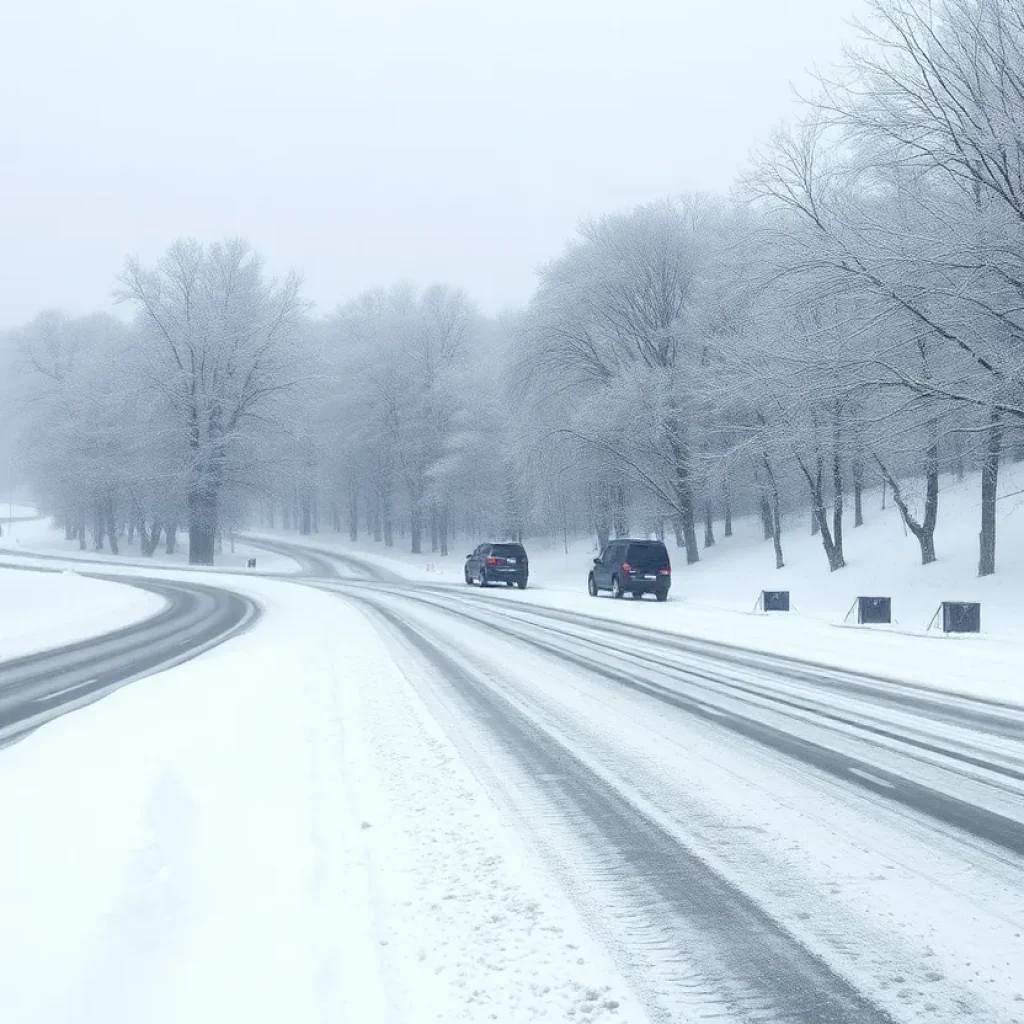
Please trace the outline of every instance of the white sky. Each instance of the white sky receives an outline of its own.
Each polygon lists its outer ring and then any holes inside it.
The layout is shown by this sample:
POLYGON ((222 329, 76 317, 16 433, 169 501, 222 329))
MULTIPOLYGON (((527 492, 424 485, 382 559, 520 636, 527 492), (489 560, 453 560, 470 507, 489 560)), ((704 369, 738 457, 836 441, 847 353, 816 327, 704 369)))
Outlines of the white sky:
POLYGON ((401 280, 462 284, 486 311, 526 301, 537 265, 556 254, 580 218, 693 188, 726 189, 753 147, 794 110, 789 83, 807 83, 807 68, 835 60, 860 0, 318 0, 0 0, 0 327, 22 322, 47 305, 79 313, 109 306, 114 276, 129 251, 151 260, 176 236, 246 235, 278 270, 298 268, 321 312, 371 285, 401 280))

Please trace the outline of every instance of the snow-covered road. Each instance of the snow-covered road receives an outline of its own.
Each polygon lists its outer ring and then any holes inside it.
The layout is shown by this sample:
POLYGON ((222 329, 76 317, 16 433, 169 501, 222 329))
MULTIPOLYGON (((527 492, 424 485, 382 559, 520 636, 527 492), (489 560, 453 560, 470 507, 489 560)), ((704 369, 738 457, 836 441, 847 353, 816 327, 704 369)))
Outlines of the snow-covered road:
POLYGON ((379 583, 326 584, 365 609, 393 656, 490 793, 612 953, 653 1020, 697 1019, 722 1011, 738 1021, 1012 1021, 1024 1008, 1024 710, 692 641, 584 615, 506 602, 502 593, 379 583))
MULTIPOLYGON (((422 1021, 701 1021, 935 1024, 1024 1022, 1024 705, 901 682, 649 627, 633 603, 548 607, 512 592, 410 581, 358 558, 278 543, 277 556, 298 558, 305 577, 205 573, 202 584, 236 593, 264 611, 253 628, 189 663, 139 682, 39 730, 0 756, 0 809, 9 841, 0 847, 0 986, 13 1019, 30 1024, 249 1021, 357 1021, 361 1024, 418 1024, 422 1021)), ((165 580, 192 581, 189 571, 151 569, 165 580)))

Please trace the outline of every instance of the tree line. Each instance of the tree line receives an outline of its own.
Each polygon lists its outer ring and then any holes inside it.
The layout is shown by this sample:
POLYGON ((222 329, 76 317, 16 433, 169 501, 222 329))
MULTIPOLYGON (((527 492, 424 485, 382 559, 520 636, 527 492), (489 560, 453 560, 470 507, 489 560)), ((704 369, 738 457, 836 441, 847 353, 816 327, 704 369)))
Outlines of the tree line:
POLYGON ((269 279, 258 256, 244 242, 178 242, 151 268, 127 261, 115 294, 132 315, 71 318, 49 311, 4 338, 6 403, 18 420, 20 458, 42 505, 81 546, 172 550, 186 532, 190 562, 211 564, 222 537, 247 524, 334 532, 446 555, 456 539, 593 536, 596 543, 635 532, 673 538, 691 564, 742 514, 759 514, 778 567, 784 565, 783 513, 805 506, 831 571, 845 565, 844 531, 864 523, 863 490, 879 483, 897 508, 925 563, 935 560, 941 475, 980 471, 979 522, 978 573, 995 572, 998 472, 1024 442, 1024 12, 1011 0, 875 0, 860 43, 805 101, 799 122, 776 132, 729 194, 678 196, 587 222, 540 274, 526 307, 487 318, 458 287, 393 285, 365 292, 326 316, 314 317, 296 278, 269 279))

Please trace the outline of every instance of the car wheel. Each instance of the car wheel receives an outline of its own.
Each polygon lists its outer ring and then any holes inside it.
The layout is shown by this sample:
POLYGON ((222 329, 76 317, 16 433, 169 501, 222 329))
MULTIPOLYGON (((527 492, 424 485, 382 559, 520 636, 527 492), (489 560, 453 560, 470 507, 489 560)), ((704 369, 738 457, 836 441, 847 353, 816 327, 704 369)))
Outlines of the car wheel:
POLYGON ((481 588, 486 588, 488 585, 488 583, 485 571, 481 568, 478 578, 478 583, 481 588))
POLYGON ((615 599, 621 599, 624 595, 618 576, 613 576, 612 581, 612 597, 615 599))
POLYGON ((668 590, 657 590, 656 593, 656 598, 658 602, 666 602, 668 598, 668 590))
POLYGON ((506 581, 506 586, 511 589, 514 585, 514 581, 506 581))
POLYGON ((643 594, 642 591, 632 591, 632 599, 637 600, 642 599, 643 594))
POLYGON ((520 580, 517 584, 519 589, 524 590, 527 588, 527 580, 520 580))
POLYGON ((588 578, 588 592, 591 597, 596 597, 598 594, 598 590, 594 576, 591 573, 588 578))
POLYGON ((466 585, 472 585, 472 580, 469 571, 467 567, 464 571, 464 578, 466 585))

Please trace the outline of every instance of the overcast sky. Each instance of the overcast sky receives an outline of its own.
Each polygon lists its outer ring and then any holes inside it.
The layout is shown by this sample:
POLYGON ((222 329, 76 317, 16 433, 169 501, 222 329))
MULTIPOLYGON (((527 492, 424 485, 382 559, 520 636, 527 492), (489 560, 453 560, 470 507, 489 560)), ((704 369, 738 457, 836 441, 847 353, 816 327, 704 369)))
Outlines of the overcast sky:
POLYGON ((860 0, 330 0, 0 0, 0 327, 22 322, 47 305, 79 313, 109 306, 113 279, 128 252, 151 260, 176 236, 245 235, 277 270, 298 268, 321 312, 369 286, 401 279, 462 284, 486 311, 526 301, 537 265, 556 254, 580 218, 690 189, 726 189, 754 146, 794 110, 789 83, 806 83, 809 66, 836 60, 860 0))

